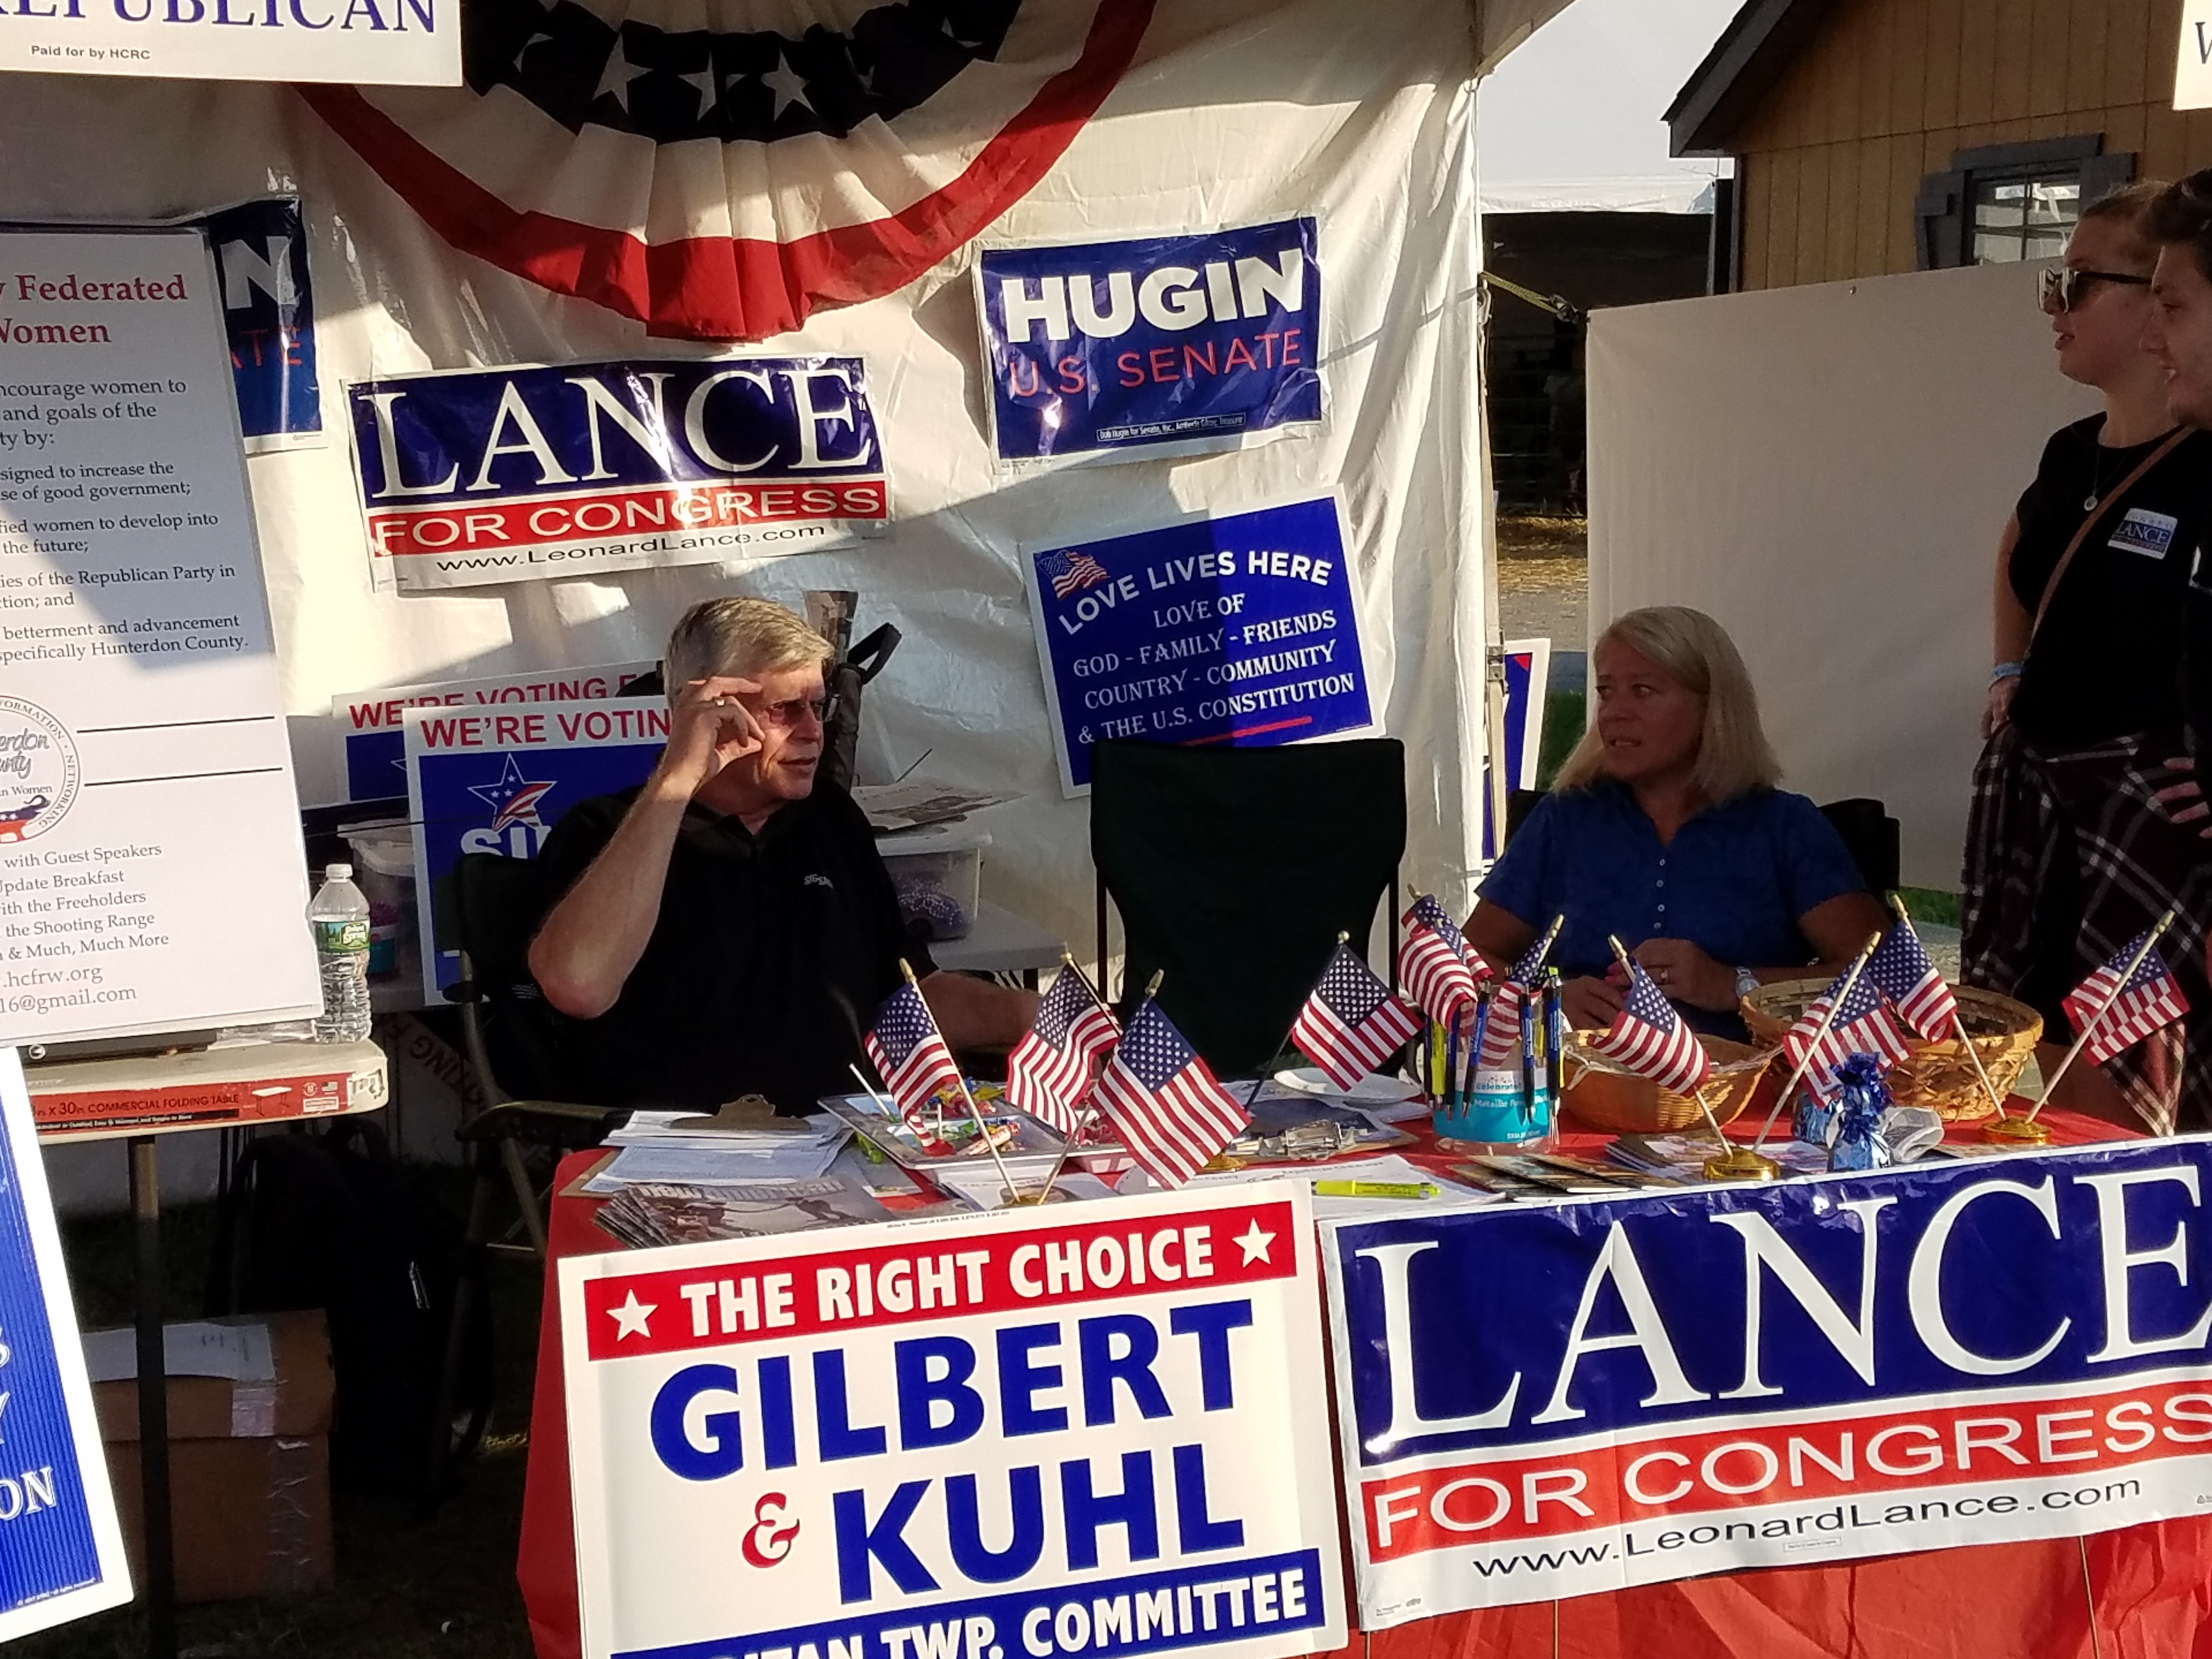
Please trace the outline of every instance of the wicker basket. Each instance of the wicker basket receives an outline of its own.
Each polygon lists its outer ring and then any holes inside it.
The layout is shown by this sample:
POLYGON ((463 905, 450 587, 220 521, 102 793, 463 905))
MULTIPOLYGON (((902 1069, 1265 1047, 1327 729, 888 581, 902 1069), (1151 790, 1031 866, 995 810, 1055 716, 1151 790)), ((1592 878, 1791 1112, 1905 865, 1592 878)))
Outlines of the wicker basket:
MULTIPOLYGON (((1611 1133, 1671 1133, 1704 1123, 1704 1115, 1694 1098, 1662 1089, 1651 1080, 1626 1073, 1610 1061, 1589 1053, 1583 1044, 1597 1032, 1572 1032, 1564 1058, 1562 1112, 1591 1128, 1611 1133)), ((1698 1039, 1714 1064, 1711 1074, 1698 1092, 1717 1121, 1724 1124, 1744 1112, 1758 1097, 1767 1105, 1779 1080, 1770 1074, 1775 1049, 1753 1048, 1719 1037, 1700 1035, 1698 1039)))
MULTIPOLYGON (((1946 1120, 1964 1121, 1989 1117, 1995 1110, 1964 1045, 1954 1038, 1930 1043, 1907 1031, 1910 1054, 1887 1074, 1887 1083, 1895 1104, 1931 1108, 1946 1120)), ((2042 1019, 2033 1010, 2014 1000, 1972 987, 1953 988, 1967 1030, 1990 1085, 2001 1098, 2010 1092, 2042 1034, 2042 1019)), ((1741 1013, 1754 1041, 1778 1045, 1789 1027, 1828 986, 1823 979, 1769 982, 1742 1000, 1741 1013)))

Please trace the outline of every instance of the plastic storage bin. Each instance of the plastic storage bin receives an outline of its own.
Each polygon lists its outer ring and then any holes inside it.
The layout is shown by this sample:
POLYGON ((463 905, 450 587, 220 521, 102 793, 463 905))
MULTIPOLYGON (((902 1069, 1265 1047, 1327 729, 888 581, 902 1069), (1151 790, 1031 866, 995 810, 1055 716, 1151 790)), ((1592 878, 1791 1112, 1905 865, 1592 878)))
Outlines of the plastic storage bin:
POLYGON ((897 892, 902 915, 908 921, 927 921, 932 939, 954 939, 965 937, 973 924, 980 902, 980 872, 983 850, 990 845, 990 834, 960 823, 879 836, 876 841, 897 892))
POLYGON ((411 830, 404 821, 343 825, 339 831, 352 850, 356 882, 370 905, 369 977, 374 981, 391 981, 416 960, 416 879, 411 830))

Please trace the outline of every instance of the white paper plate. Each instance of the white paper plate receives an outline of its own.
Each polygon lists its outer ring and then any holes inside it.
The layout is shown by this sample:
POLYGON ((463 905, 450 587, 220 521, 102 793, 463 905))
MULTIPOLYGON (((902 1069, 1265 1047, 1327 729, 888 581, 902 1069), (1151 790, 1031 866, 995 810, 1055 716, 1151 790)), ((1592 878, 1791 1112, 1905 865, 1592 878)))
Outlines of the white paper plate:
POLYGON ((1299 1067, 1277 1072, 1273 1080, 1283 1086, 1304 1093, 1323 1096, 1366 1105, 1396 1103, 1413 1099, 1421 1092, 1418 1085, 1405 1079, 1370 1073, 1348 1090, 1339 1087, 1327 1074, 1315 1067, 1299 1067))

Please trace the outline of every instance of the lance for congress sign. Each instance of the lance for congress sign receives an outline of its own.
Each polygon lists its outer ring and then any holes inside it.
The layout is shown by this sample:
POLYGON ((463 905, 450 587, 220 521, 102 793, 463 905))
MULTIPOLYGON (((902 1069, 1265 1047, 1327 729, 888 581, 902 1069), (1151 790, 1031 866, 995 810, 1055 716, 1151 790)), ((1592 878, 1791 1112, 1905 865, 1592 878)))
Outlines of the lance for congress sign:
POLYGON ((985 250, 978 264, 979 302, 993 384, 994 452, 1008 460, 1236 441, 1241 434, 1321 419, 1321 386, 1317 367, 1321 288, 1313 219, 1299 219, 1211 234, 1048 248, 985 250))
POLYGON ((0 1643, 130 1601, 131 1591, 61 1252, 52 1215, 29 1101, 15 1049, 0 1048, 0 1643))
POLYGON ((859 358, 792 357, 616 362, 446 373, 361 383, 349 389, 356 459, 372 557, 404 589, 430 589, 820 551, 881 530, 890 517, 884 457, 859 358))
POLYGON ((1340 1422, 1364 1627, 1372 1629, 1477 1606, 1539 1601, 1750 1566, 1808 1564, 1954 1545, 2063 1536, 2205 1510, 2212 1498, 2212 1143, 2197 1137, 1982 1161, 1931 1160, 1896 1172, 1641 1199, 1469 1211, 1328 1228, 1340 1422))
POLYGON ((1273 1184, 562 1261, 561 1290, 585 1654, 676 1659, 1097 1659, 1199 1651, 1245 1659, 1332 1650, 1346 1639, 1308 1202, 1299 1186, 1273 1184))
POLYGON ((1265 746, 1365 729, 1372 717, 1338 501, 1327 497, 1033 553, 1025 561, 1065 792, 1078 794, 1090 784, 1090 744, 1099 738, 1265 746))

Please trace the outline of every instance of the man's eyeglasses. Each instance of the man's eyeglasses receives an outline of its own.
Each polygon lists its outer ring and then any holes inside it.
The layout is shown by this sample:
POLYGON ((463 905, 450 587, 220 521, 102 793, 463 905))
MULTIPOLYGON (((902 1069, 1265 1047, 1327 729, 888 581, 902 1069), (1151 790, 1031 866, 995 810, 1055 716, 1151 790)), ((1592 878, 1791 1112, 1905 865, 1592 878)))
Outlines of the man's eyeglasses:
POLYGON ((2151 280, 2148 276, 2081 268, 2061 266, 2045 270, 2039 273, 2039 304, 2045 312, 2069 313, 2080 302, 2093 283, 2102 282, 2127 286, 2149 287, 2151 280))
POLYGON ((802 720, 810 717, 818 725, 824 720, 828 705, 825 698, 801 699, 787 700, 763 706, 756 714, 762 726, 781 729, 790 729, 801 724, 802 720))

